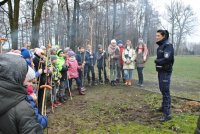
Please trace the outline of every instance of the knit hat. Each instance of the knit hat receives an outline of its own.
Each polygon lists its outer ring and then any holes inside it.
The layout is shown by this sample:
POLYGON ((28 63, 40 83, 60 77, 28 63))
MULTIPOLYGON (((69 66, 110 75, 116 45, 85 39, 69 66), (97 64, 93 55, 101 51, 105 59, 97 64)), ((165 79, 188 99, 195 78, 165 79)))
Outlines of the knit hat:
POLYGON ((68 52, 68 54, 70 57, 76 55, 74 51, 72 51, 72 50, 68 52))
POLYGON ((32 58, 33 55, 32 54, 28 49, 24 48, 21 49, 21 54, 24 59, 28 58, 32 58))
POLYGON ((65 51, 69 51, 70 49, 70 47, 67 47, 63 50, 65 51))
POLYGON ((25 82, 27 82, 36 78, 36 74, 34 70, 29 66, 28 67, 28 71, 26 75, 25 82))
POLYGON ((62 51, 63 52, 62 48, 61 50, 60 48, 57 52, 58 57, 62 51))
POLYGON ((56 48, 50 48, 50 52, 53 53, 51 52, 56 51, 56 48))
POLYGON ((44 51, 43 50, 38 48, 37 50, 36 48, 36 54, 39 56, 44 55, 44 51))
POLYGON ((47 48, 45 46, 41 46, 40 49, 44 49, 43 50, 47 48))
POLYGON ((103 47, 100 43, 98 46, 98 49, 103 49, 103 47))
POLYGON ((51 60, 52 61, 57 59, 57 56, 56 55, 52 55, 50 56, 51 60))
POLYGON ((117 43, 117 45, 122 44, 123 44, 123 41, 122 40, 118 40, 117 43))

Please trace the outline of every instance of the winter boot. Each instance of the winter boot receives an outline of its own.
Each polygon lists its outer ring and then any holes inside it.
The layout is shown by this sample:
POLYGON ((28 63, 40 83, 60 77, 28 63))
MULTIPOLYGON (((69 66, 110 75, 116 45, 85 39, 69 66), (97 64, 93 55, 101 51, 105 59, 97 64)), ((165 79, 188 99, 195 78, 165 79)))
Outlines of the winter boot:
POLYGON ((131 86, 132 85, 131 80, 128 80, 128 86, 131 86))
POLYGON ((126 80, 125 83, 126 86, 128 86, 128 80, 126 80))
POLYGON ((79 88, 79 95, 85 95, 84 89, 83 88, 79 88))

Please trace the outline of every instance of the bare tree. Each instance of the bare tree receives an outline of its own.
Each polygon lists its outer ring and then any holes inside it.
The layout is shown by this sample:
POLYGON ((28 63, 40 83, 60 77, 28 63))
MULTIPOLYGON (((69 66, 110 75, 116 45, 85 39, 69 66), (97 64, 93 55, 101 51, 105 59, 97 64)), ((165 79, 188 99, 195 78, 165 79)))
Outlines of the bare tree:
POLYGON ((15 1, 13 5, 12 0, 8 0, 8 8, 9 12, 8 15, 10 24, 10 28, 12 43, 12 49, 18 49, 18 28, 19 12, 20 4, 20 0, 15 0, 15 1), (14 5, 14 8, 13 6, 14 5))
POLYGON ((182 1, 175 1, 177 2, 172 1, 170 6, 167 6, 168 16, 170 21, 168 22, 171 24, 171 28, 172 42, 174 43, 175 47, 175 53, 177 56, 180 47, 183 42, 182 42, 184 38, 188 35, 190 35, 195 25, 195 16, 192 9, 190 5, 184 5, 182 1))

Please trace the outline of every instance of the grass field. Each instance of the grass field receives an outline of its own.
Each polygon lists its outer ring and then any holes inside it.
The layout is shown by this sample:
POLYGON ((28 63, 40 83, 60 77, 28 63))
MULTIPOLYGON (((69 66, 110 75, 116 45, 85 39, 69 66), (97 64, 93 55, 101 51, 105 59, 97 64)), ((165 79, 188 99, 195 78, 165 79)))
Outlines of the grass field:
MULTIPOLYGON (((175 96, 179 96, 188 98, 193 99, 200 100, 200 56, 177 56, 176 58, 175 56, 175 61, 172 75, 171 86, 171 93, 175 96)), ((158 83, 157 77, 157 73, 155 70, 155 66, 154 61, 155 57, 150 57, 148 61, 144 70, 145 78, 145 79, 147 82, 147 84, 146 89, 149 90, 155 91, 159 91, 157 83, 158 83)))
MULTIPOLYGON (((78 96, 76 90, 73 90, 74 97, 72 101, 68 100, 64 105, 55 109, 55 113, 49 115, 49 134, 192 134, 195 130, 198 117, 200 113, 200 103, 187 101, 176 97, 172 97, 172 120, 161 124, 158 120, 162 113, 156 112, 156 108, 160 107, 162 97, 158 90, 157 74, 153 63, 154 57, 151 57, 146 64, 145 73, 145 85, 142 89, 134 85, 131 87, 126 87, 122 84, 112 88, 110 85, 100 85, 93 87, 86 87, 87 91, 85 96, 78 96), (159 93, 149 92, 151 91, 155 91, 159 93)), ((176 60, 174 67, 171 90, 173 95, 195 99, 199 99, 200 75, 200 57, 196 56, 178 56, 176 60)), ((136 80, 137 76, 135 76, 136 80)))

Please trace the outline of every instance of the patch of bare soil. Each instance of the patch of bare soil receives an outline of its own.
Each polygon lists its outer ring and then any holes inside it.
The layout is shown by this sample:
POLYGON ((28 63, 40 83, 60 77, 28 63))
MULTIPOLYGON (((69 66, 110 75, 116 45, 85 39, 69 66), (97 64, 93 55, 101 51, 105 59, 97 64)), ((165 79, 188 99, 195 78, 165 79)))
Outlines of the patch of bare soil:
MULTIPOLYGON (((92 87, 87 87, 86 96, 79 96, 76 90, 74 90, 74 94, 73 101, 69 100, 61 106, 55 109, 55 113, 49 115, 49 126, 48 130, 49 134, 62 134, 69 133, 71 134, 81 132, 81 130, 89 130, 94 129, 99 126, 105 126, 111 124, 134 122, 138 122, 138 123, 151 125, 158 121, 159 117, 160 117, 161 113, 155 111, 156 107, 154 107, 148 102, 146 98, 151 97, 148 99, 152 101, 151 96, 156 94, 137 87, 135 86, 127 87, 120 85, 113 87, 109 85, 100 85, 92 87)), ((192 103, 191 104, 187 101, 174 98, 172 100, 172 108, 173 112, 186 112, 190 111, 184 109, 192 109, 198 107, 199 109, 200 104, 192 103)), ((160 97, 155 97, 152 99, 157 99, 156 106, 159 106, 161 102, 160 97)), ((161 96, 158 93, 157 96, 161 96)))

